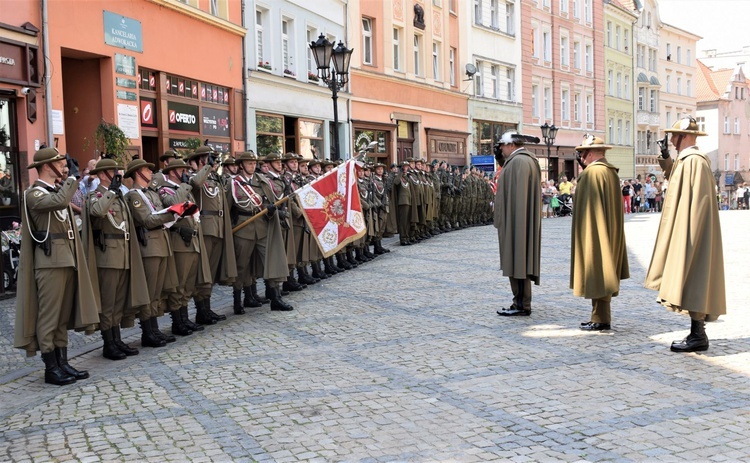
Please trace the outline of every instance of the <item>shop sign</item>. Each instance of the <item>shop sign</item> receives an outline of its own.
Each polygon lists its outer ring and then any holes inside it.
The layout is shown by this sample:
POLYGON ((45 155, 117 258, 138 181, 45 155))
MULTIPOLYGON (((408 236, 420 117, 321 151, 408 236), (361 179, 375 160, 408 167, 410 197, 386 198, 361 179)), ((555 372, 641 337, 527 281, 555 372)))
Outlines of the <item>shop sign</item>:
POLYGON ((105 44, 137 52, 143 52, 142 43, 142 35, 141 22, 134 19, 106 11, 103 11, 104 34, 105 44))
POLYGON ((124 78, 118 78, 120 77, 116 78, 116 86, 134 89, 138 86, 137 85, 136 80, 124 78))
POLYGON ((114 54, 115 60, 115 73, 130 76, 136 76, 136 61, 134 56, 125 55, 117 53, 114 54))
POLYGON ((137 94, 134 92, 120 90, 116 90, 116 98, 124 100, 135 101, 137 101, 137 94))
POLYGON ((140 102, 141 120, 141 126, 144 127, 157 128, 156 101, 155 99, 142 97, 140 102))
POLYGON ((228 153, 230 150, 230 144, 228 143, 211 142, 209 139, 208 145, 210 148, 217 152, 228 153))
POLYGON ((203 134, 207 135, 223 137, 230 137, 230 113, 226 110, 220 110, 204 107, 202 110, 202 122, 203 134))
POLYGON ((725 185, 730 185, 728 186, 734 185, 734 172, 726 172, 725 175, 725 185))
POLYGON ((139 139, 140 137, 138 122, 138 108, 136 105, 122 104, 118 103, 117 107, 118 117, 118 126, 125 134, 130 139, 139 139))
POLYGON ((181 139, 169 139, 169 145, 170 149, 189 149, 189 146, 187 140, 181 139))
POLYGON ((199 133, 200 131, 199 116, 199 110, 198 106, 190 105, 169 101, 168 104, 168 112, 169 130, 178 130, 199 133))
POLYGON ((25 70, 23 58, 25 54, 24 49, 17 45, 7 43, 0 41, 0 79, 4 79, 18 81, 26 81, 25 70))
POLYGON ((475 156, 471 156, 471 164, 476 166, 481 165, 490 165, 494 167, 495 161, 494 156, 490 155, 479 155, 475 156))

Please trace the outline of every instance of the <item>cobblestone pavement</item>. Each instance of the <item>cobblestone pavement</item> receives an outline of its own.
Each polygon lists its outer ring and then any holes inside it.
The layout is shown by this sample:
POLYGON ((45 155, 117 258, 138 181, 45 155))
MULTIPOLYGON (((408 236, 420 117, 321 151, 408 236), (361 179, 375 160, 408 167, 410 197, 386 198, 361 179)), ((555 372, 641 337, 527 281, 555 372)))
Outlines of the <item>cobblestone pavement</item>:
MULTIPOLYGON (((287 297, 297 310, 285 314, 257 308, 160 349, 142 349, 140 355, 116 363, 102 358, 98 337, 73 337, 73 365, 90 370, 91 378, 63 388, 44 384, 40 357, 27 360, 12 349, 13 300, 1 302, 0 461, 155 461, 378 462, 569 461, 742 461, 750 455, 750 320, 748 304, 750 213, 743 211, 722 211, 729 314, 707 328, 712 348, 700 354, 669 353, 669 343, 688 334, 689 318, 664 310, 654 302, 656 293, 642 287, 658 224, 657 214, 628 215, 626 224, 632 276, 613 303, 613 331, 583 334, 576 326, 589 318, 590 302, 574 297, 568 287, 570 218, 543 220, 542 285, 534 287, 533 314, 527 318, 500 318, 494 311, 510 302, 509 284, 499 271, 496 232, 490 225, 444 234, 412 247, 391 246, 392 253, 287 297)), ((230 314, 230 292, 221 288, 214 306, 230 314)), ((139 346, 139 332, 135 329, 123 331, 131 343, 139 346)))

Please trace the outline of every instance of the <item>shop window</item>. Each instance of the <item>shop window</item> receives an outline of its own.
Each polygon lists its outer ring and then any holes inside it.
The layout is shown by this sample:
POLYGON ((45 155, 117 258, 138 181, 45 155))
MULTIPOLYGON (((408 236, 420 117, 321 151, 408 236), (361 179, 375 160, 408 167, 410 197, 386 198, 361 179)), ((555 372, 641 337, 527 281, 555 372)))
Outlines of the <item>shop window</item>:
POLYGON ((140 66, 138 76, 140 90, 156 91, 156 71, 151 70, 140 66))
POLYGON ((198 93, 199 87, 198 82, 180 77, 168 75, 166 78, 166 89, 168 94, 193 99, 199 99, 198 93))
POLYGON ((493 147, 499 140, 503 133, 509 130, 517 129, 517 125, 510 123, 504 123, 485 121, 474 121, 473 133, 474 133, 472 150, 471 154, 482 155, 493 155, 493 147))
POLYGON ((256 114, 256 131, 257 135, 256 142, 258 156, 264 156, 273 153, 282 153, 284 144, 284 121, 283 116, 256 114))
POLYGON ((298 122, 299 146, 298 153, 306 158, 315 158, 322 159, 324 151, 323 126, 322 121, 316 120, 310 120, 300 119, 298 122))
MULTIPOLYGON (((378 143, 375 148, 369 151, 367 157, 381 163, 388 164, 388 146, 389 132, 380 130, 358 129, 354 129, 354 149, 356 153, 366 148, 371 141, 377 141, 378 143)), ((399 121, 400 123, 406 121, 399 121)))
POLYGON ((229 103, 229 90, 228 88, 211 84, 203 83, 201 87, 200 97, 202 101, 219 104, 228 105, 229 103))

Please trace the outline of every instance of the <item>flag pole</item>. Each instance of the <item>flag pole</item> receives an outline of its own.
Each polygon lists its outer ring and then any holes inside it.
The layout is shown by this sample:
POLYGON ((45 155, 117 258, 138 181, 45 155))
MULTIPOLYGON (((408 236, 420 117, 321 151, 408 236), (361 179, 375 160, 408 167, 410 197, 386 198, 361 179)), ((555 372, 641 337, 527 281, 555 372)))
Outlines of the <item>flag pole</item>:
MULTIPOLYGON (((249 225, 260 217, 267 215, 269 209, 265 208, 263 210, 246 220, 236 226, 232 229, 232 233, 236 233, 239 230, 249 225)), ((289 200, 294 193, 291 195, 285 196, 285 197, 275 202, 273 206, 277 207, 289 200)))

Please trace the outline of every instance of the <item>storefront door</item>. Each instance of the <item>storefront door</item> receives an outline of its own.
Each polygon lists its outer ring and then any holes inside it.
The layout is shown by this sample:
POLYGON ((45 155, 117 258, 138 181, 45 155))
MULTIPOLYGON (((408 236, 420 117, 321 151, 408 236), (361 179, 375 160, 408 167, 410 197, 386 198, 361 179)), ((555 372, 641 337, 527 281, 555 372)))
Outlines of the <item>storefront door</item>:
POLYGON ((12 222, 19 220, 18 205, 18 161, 19 157, 17 141, 16 110, 16 98, 7 98, 0 96, 0 229, 4 230, 10 227, 12 222))

